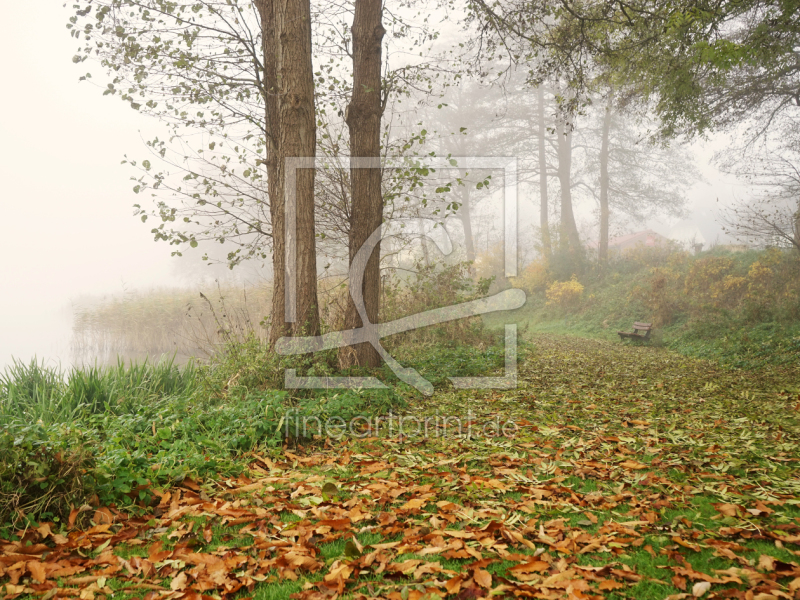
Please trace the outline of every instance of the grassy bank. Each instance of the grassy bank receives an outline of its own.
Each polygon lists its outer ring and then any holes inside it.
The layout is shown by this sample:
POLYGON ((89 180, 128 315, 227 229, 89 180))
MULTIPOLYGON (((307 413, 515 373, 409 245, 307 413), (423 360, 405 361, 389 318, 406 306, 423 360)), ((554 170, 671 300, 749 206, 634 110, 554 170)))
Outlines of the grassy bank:
MULTIPOLYGON (((241 475, 246 469, 245 455, 289 444, 323 443, 326 423, 353 424, 357 417, 370 417, 402 410, 408 400, 420 396, 418 391, 399 381, 389 368, 339 370, 337 350, 296 357, 279 357, 268 349, 257 332, 244 323, 222 342, 208 362, 179 366, 170 361, 102 367, 77 368, 66 372, 36 364, 15 364, 0 375, 0 535, 41 520, 60 524, 85 503, 143 510, 168 488, 183 482, 241 475), (374 390, 309 389, 283 390, 285 368, 295 368, 299 376, 371 376, 380 378, 388 387, 374 390)), ((480 320, 473 319, 393 336, 385 345, 404 366, 414 368, 439 390, 451 387, 448 377, 485 376, 503 367, 504 351, 499 336, 484 329, 480 320)), ((463 265, 442 270, 428 269, 413 281, 392 286, 384 304, 388 317, 471 299, 486 290, 473 286, 463 265)), ((141 319, 128 320, 125 311, 135 306, 142 319, 151 315, 156 326, 162 324, 161 293, 97 307, 94 315, 104 315, 110 325, 101 329, 111 345, 129 343, 141 319)), ((165 304, 179 306, 182 299, 176 296, 165 304)), ((232 310, 216 316, 230 318, 232 310)))
POLYGON ((731 367, 748 368, 800 364, 800 260, 796 253, 778 250, 731 252, 721 249, 693 255, 683 252, 654 249, 638 249, 617 257, 606 266, 587 264, 574 267, 574 273, 563 267, 558 269, 539 262, 531 265, 513 283, 529 292, 526 306, 512 314, 512 318, 530 331, 559 333, 606 340, 618 340, 617 330, 630 331, 633 321, 653 322, 656 327, 651 344, 664 346, 688 356, 713 359, 731 367))

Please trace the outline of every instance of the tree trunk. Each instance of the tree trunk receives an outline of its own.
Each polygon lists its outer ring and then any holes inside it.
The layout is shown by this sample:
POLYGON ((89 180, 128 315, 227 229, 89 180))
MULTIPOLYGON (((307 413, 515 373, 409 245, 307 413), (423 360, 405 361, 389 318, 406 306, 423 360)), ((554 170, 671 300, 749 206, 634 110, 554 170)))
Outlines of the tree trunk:
MULTIPOLYGON (((320 329, 318 302, 314 213, 314 190, 315 170, 311 168, 296 169, 295 173, 287 173, 287 159, 315 157, 316 147, 316 121, 314 95, 310 4, 310 0, 274 0, 275 27, 273 35, 278 38, 277 72, 280 89, 279 100, 280 133, 278 147, 278 177, 284 188, 286 220, 294 216, 296 228, 296 239, 287 239, 288 255, 296 260, 287 262, 284 273, 293 275, 295 289, 288 289, 287 301, 293 301, 296 309, 291 327, 294 335, 319 335, 320 329), (288 177, 296 177, 296 192, 292 198, 286 183, 288 177)), ((287 276, 287 288, 291 279, 287 276)))
POLYGON ((571 177, 572 133, 566 123, 559 123, 558 132, 558 173, 561 191, 560 221, 560 245, 562 249, 574 254, 580 251, 580 241, 573 210, 571 194, 571 177))
POLYGON ((463 226, 467 259, 470 262, 474 262, 476 257, 471 220, 471 213, 470 184, 466 181, 464 186, 460 186, 461 205, 458 212, 460 218, 463 226))
POLYGON ((273 273, 273 289, 270 336, 269 340, 271 348, 278 339, 290 333, 290 328, 285 319, 285 214, 283 182, 279 175, 279 164, 284 161, 279 157, 280 121, 279 91, 277 81, 277 66, 278 42, 275 29, 275 12, 274 0, 256 0, 255 4, 260 16, 262 36, 264 69, 262 87, 265 102, 266 120, 266 161, 268 184, 268 191, 273 243, 272 253, 273 273))
POLYGON ((608 172, 609 152, 609 139, 612 111, 613 94, 609 93, 608 103, 606 107, 602 129, 602 137, 600 155, 600 222, 599 245, 598 257, 601 262, 607 262, 608 258, 609 228, 609 176, 608 172))
POLYGON ((793 242, 797 250, 800 252, 800 203, 799 201, 797 211, 794 216, 794 221, 793 242))
MULTIPOLYGON (((382 0, 355 0, 353 28, 353 93, 344 118, 349 128, 351 157, 380 157, 380 130, 383 111, 381 88, 382 42, 385 30, 382 24, 382 0)), ((363 299, 367 317, 371 323, 377 323, 380 303, 380 244, 377 245, 364 264, 356 264, 357 253, 373 232, 382 226, 383 202, 381 186, 382 170, 378 168, 355 168, 351 167, 352 201, 349 236, 350 279, 352 285, 354 273, 363 272, 363 299)), ((356 365, 375 367, 381 364, 380 355, 370 343, 363 343, 343 349, 340 353, 340 366, 345 367, 356 365)), ((345 317, 345 327, 349 329, 363 326, 355 304, 350 297, 345 317)))
POLYGON ((539 179, 540 203, 540 224, 542 247, 542 251, 544 256, 549 259, 552 253, 552 249, 549 226, 549 214, 548 195, 547 166, 545 150, 545 124, 544 97, 544 91, 541 85, 537 88, 538 120, 538 147, 539 179))

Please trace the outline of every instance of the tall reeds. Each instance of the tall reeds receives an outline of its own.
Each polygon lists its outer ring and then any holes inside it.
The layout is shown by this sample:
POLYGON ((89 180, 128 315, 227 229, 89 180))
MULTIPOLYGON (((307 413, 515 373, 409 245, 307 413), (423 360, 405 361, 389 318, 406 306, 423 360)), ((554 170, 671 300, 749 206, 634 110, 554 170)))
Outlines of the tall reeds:
POLYGON ((160 355, 177 355, 181 362, 188 357, 208 358, 223 345, 236 341, 243 341, 249 334, 265 340, 268 332, 267 321, 271 304, 271 287, 265 286, 244 288, 218 285, 214 290, 158 289, 142 292, 130 293, 104 301, 87 302, 74 308, 71 350, 75 362, 94 361, 113 362, 118 355, 133 357, 156 357, 160 355))

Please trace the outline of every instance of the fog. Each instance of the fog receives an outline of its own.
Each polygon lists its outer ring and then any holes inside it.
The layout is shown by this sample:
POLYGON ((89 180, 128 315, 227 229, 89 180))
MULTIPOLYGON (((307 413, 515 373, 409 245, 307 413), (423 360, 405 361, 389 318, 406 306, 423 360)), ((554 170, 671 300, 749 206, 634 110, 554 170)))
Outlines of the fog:
POLYGON ((24 3, 9 3, 4 6, 8 28, 0 43, 3 57, 4 92, 0 97, 0 180, 0 205, 2 209, 0 313, 0 365, 8 364, 12 356, 26 361, 35 355, 48 362, 69 361, 70 301, 82 294, 102 295, 122 292, 124 286, 134 288, 172 284, 175 278, 168 246, 154 243, 147 227, 132 217, 133 194, 126 170, 120 163, 125 153, 136 155, 143 151, 139 130, 151 132, 159 125, 140 117, 126 105, 103 96, 94 84, 77 80, 87 67, 71 63, 76 44, 65 27, 70 12, 51 2, 36 0, 24 3))
MULTIPOLYGON (((2 220, 0 242, 2 254, 0 301, 0 368, 14 357, 28 362, 34 355, 48 363, 68 364, 72 303, 82 296, 105 296, 160 286, 185 285, 192 277, 178 277, 181 270, 196 273, 199 253, 181 259, 170 257, 171 247, 154 242, 147 226, 132 216, 134 202, 149 201, 133 194, 129 169, 120 163, 125 154, 136 158, 145 154, 142 140, 163 130, 159 123, 141 116, 114 97, 103 97, 97 86, 103 79, 96 64, 73 64, 71 60, 77 44, 65 27, 71 11, 43 0, 5 4, 6 33, 0 40, 4 64, 4 91, 0 98, 0 163, 2 220), (98 84, 78 80, 89 69, 98 84)), ((659 219, 645 225, 665 235, 684 241, 693 236, 708 244, 725 239, 719 224, 714 221, 715 212, 747 192, 708 163, 714 152, 726 147, 724 138, 692 146, 705 181, 688 190, 689 215, 685 220, 659 219)), ((520 216, 534 220, 535 192, 520 196, 520 216)), ((578 222, 588 224, 595 220, 590 209, 578 206, 578 222)))

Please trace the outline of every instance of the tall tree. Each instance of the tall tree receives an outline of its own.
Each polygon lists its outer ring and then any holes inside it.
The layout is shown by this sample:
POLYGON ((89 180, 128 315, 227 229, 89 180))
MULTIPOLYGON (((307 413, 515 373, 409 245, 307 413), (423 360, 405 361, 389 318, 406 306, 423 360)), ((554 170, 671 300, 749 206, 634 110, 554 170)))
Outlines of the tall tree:
MULTIPOLYGON (((382 42, 386 31, 382 24, 383 0, 356 0, 352 27, 353 91, 345 116, 350 135, 350 157, 380 159, 381 121, 385 104, 382 95, 381 75, 382 61, 382 42)), ((367 317, 372 324, 378 323, 380 299, 380 242, 362 265, 359 251, 373 232, 381 227, 383 217, 382 172, 381 168, 358 168, 354 163, 351 168, 352 203, 349 237, 349 277, 352 286, 357 274, 363 273, 363 299, 367 317)), ((355 365, 378 366, 382 359, 371 343, 363 343, 342 349, 339 363, 344 367, 355 365)), ((363 326, 356 306, 350 297, 346 311, 345 327, 349 329, 363 326)))
POLYGON ((537 138, 539 181, 539 191, 540 221, 539 225, 541 233, 542 248, 543 255, 549 259, 552 253, 552 249, 549 226, 548 178, 547 160, 545 148, 546 139, 545 138, 546 125, 545 118, 545 99, 543 85, 537 86, 537 120, 538 134, 537 138))
POLYGON ((599 250, 598 255, 600 262, 606 262, 608 258, 609 227, 609 141, 613 100, 613 93, 609 92, 603 115, 603 119, 601 135, 601 145, 599 161, 600 173, 599 172, 600 194, 599 202, 600 206, 600 219, 599 250))
MULTIPOLYGON (((297 168, 294 174, 287 172, 287 159, 314 157, 316 152, 316 121, 314 97, 314 75, 312 63, 312 45, 310 0, 274 0, 275 4, 275 34, 278 38, 277 51, 277 72, 279 84, 279 110, 280 132, 278 144, 278 156, 283 160, 278 163, 278 177, 284 186, 283 193, 286 200, 286 219, 295 218, 296 240, 286 239, 287 255, 295 258, 294 264, 286 264, 287 270, 296 269, 295 290, 288 288, 287 301, 296 297, 296 312, 292 329, 293 333, 314 336, 320 333, 317 280, 314 210, 314 190, 315 168, 297 168), (295 179, 295 190, 288 189, 287 183, 291 177, 295 179)), ((273 314, 273 319, 281 317, 273 314)))
MULTIPOLYGON (((72 61, 80 63, 91 57, 107 70, 110 81, 103 93, 119 97, 136 110, 153 116, 172 126, 172 136, 147 142, 155 158, 131 163, 143 169, 134 189, 138 194, 149 188, 157 201, 153 212, 136 205, 143 222, 152 216, 162 222, 151 230, 155 237, 180 247, 172 254, 181 254, 185 247, 213 241, 228 247, 227 263, 232 267, 247 259, 267 260, 273 242, 275 293, 272 340, 290 331, 284 320, 285 239, 283 170, 284 156, 314 156, 315 124, 309 0, 228 0, 224 2, 144 0, 89 0, 84 7, 78 5, 69 25, 74 37, 85 42, 72 61), (266 161, 266 174, 258 166, 266 161)), ((298 257, 298 324, 312 332, 318 331, 313 226, 313 173, 300 173, 298 179, 297 207, 298 257)))
POLYGON ((800 6, 796 0, 719 0, 714 2, 683 0, 667 3, 657 0, 602 0, 595 2, 531 2, 527 0, 473 0, 469 5, 473 17, 479 21, 481 35, 473 41, 486 56, 499 51, 531 65, 538 79, 557 76, 568 81, 573 92, 565 104, 576 110, 590 94, 598 67, 627 81, 637 81, 637 93, 641 93, 660 118, 658 132, 667 137, 683 134, 690 135, 747 121, 755 115, 760 125, 752 133, 762 136, 774 123, 776 115, 795 113, 800 105, 797 82, 800 71, 796 48, 800 47, 800 6))
MULTIPOLYGON (((275 0, 256 0, 255 4, 260 14, 263 52, 263 81, 265 108, 266 163, 269 195, 270 199, 280 199, 284 198, 283 183, 279 173, 279 166, 284 160, 279 154, 280 132, 280 117, 279 92, 277 72, 278 42, 276 31, 275 0)), ((284 317, 286 308, 286 278, 285 202, 274 200, 269 205, 273 233, 272 240, 273 286, 272 309, 272 318, 270 334, 270 344, 274 345, 278 338, 288 335, 291 329, 284 317)))
POLYGON ((558 175, 560 186, 560 247, 572 254, 579 252, 581 248, 580 239, 574 214, 572 199, 572 151, 573 133, 571 125, 561 119, 557 125, 558 169, 558 175))

